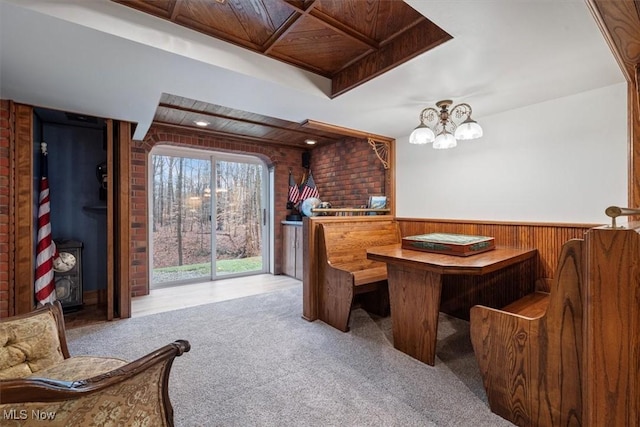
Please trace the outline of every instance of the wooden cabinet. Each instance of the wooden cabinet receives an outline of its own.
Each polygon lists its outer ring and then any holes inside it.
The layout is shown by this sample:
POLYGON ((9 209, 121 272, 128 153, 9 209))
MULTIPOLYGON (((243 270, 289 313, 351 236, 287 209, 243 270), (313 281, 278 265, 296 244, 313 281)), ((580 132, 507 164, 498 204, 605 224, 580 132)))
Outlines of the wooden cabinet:
POLYGON ((303 236, 302 224, 284 223, 283 226, 283 257, 282 268, 284 274, 302 280, 303 272, 303 262, 302 258, 303 248, 303 236))

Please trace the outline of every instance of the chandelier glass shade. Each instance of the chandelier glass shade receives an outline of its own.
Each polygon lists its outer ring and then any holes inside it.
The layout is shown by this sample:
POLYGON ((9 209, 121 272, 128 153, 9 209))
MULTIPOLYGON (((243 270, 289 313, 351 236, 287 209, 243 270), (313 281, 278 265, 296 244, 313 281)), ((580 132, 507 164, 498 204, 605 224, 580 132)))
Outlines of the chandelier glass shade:
POLYGON ((413 130, 408 141, 412 144, 424 144, 433 143, 433 149, 446 149, 455 147, 458 140, 472 140, 482 137, 483 133, 481 126, 471 118, 472 109, 468 104, 462 103, 450 108, 452 101, 448 100, 443 100, 435 104, 439 110, 429 106, 420 112, 420 124, 413 130))
POLYGON ((413 131, 410 136, 410 144, 426 144, 435 141, 435 133, 431 129, 421 122, 413 131))

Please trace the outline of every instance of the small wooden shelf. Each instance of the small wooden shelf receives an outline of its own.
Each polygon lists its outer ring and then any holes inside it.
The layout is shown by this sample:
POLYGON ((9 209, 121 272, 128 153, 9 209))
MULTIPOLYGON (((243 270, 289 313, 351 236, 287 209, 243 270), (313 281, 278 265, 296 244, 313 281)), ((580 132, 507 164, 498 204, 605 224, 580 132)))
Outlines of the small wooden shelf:
POLYGON ((91 206, 83 206, 83 210, 87 211, 100 212, 106 212, 107 208, 107 206, 105 205, 93 205, 91 206))
POLYGON ((368 213, 387 214, 392 210, 388 208, 379 208, 375 209, 371 208, 312 208, 311 212, 319 214, 324 214, 330 216, 346 216, 365 215, 368 213))

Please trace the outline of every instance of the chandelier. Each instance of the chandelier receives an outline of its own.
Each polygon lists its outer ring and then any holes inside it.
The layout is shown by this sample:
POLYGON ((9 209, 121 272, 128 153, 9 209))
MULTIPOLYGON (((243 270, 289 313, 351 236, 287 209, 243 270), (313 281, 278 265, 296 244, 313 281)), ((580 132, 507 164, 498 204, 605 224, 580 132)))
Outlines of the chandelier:
POLYGON ((452 104, 452 100, 443 100, 436 103, 438 110, 432 107, 428 107, 421 111, 420 116, 420 123, 412 132, 409 139, 410 144, 422 144, 433 143, 433 149, 446 149, 455 147, 458 140, 470 140, 482 137, 483 133, 481 126, 471 118, 472 109, 468 104, 462 103, 450 108, 452 104))

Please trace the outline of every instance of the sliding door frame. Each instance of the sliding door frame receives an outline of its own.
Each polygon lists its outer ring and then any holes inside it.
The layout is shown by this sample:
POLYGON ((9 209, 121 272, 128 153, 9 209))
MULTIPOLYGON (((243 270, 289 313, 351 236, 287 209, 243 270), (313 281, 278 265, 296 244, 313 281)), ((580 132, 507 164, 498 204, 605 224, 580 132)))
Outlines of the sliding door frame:
MULTIPOLYGON (((217 245, 214 222, 217 199, 212 194, 211 215, 212 220, 211 251, 211 256, 210 260, 212 268, 210 277, 206 279, 211 281, 271 272, 273 267, 273 244, 272 240, 273 232, 273 199, 272 184, 273 174, 264 161, 256 155, 231 153, 222 151, 158 144, 151 149, 148 155, 148 207, 148 225, 153 224, 153 199, 154 179, 153 174, 150 170, 153 164, 152 156, 156 155, 178 157, 186 157, 211 161, 211 183, 212 193, 215 186, 216 162, 221 161, 258 164, 262 166, 262 221, 261 233, 262 243, 261 247, 262 263, 262 269, 248 272, 220 275, 216 273, 216 245, 217 245)), ((151 231, 149 237, 149 290, 155 287, 152 280, 153 274, 153 250, 154 243, 151 231)), ((168 285, 177 285, 204 281, 204 279, 190 279, 182 281, 177 281, 168 285)))

